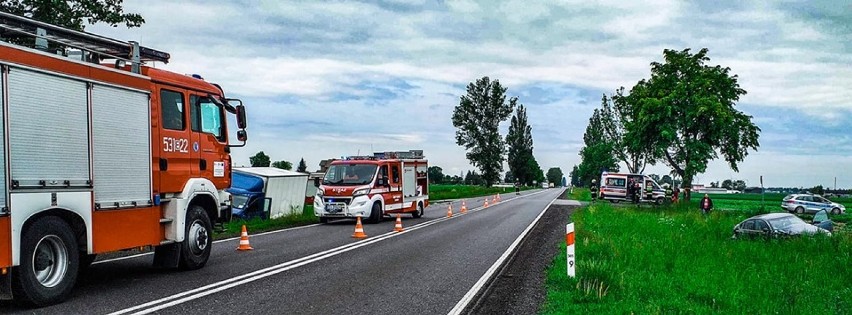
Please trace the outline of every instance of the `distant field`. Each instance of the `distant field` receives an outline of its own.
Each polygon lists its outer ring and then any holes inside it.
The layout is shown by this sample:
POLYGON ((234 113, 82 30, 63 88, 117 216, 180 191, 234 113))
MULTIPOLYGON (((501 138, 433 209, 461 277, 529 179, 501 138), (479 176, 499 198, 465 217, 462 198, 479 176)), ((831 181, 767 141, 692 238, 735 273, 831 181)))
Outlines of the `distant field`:
POLYGON ((822 236, 775 240, 731 240, 732 227, 750 214, 736 211, 718 211, 705 218, 688 205, 679 208, 657 207, 612 206, 608 203, 596 203, 575 212, 577 279, 569 279, 566 275, 564 243, 547 274, 547 301, 542 310, 543 314, 778 314, 852 314, 852 233, 836 234, 831 238, 822 236))
MULTIPOLYGON (((499 193, 504 193, 513 192, 515 188, 503 188, 493 187, 487 188, 482 186, 470 185, 445 185, 433 184, 429 186, 429 195, 430 201, 436 201, 450 199, 455 199, 491 195, 499 193)), ((534 189, 537 187, 523 187, 522 190, 534 189)))

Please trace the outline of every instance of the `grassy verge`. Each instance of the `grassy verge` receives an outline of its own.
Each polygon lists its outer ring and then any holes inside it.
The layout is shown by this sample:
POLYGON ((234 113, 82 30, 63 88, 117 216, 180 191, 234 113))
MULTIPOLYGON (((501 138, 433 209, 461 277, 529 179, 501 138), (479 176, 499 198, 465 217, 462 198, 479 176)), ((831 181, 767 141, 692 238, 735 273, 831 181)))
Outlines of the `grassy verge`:
POLYGON ((241 226, 245 224, 249 233, 256 233, 298 226, 313 224, 319 222, 318 218, 314 216, 312 205, 306 205, 301 214, 293 214, 269 220, 256 219, 231 221, 224 225, 225 231, 214 233, 214 239, 221 239, 239 236, 241 232, 241 226))
MULTIPOLYGON (((514 192, 514 188, 489 187, 470 185, 447 185, 433 184, 429 186, 429 197, 432 202, 441 200, 465 198, 491 195, 499 193, 507 193, 514 192)), ((537 187, 522 187, 522 190, 534 189, 537 187)))
POLYGON ((770 313, 793 314, 852 314, 852 268, 852 234, 836 234, 832 237, 810 237, 776 240, 732 240, 731 227, 749 215, 741 212, 717 211, 705 218, 696 211, 684 211, 690 206, 653 208, 615 207, 605 203, 598 203, 576 211, 573 217, 577 230, 577 278, 569 279, 566 275, 564 243, 547 274, 547 301, 541 312, 545 314, 623 314, 632 313, 765 314, 770 313))

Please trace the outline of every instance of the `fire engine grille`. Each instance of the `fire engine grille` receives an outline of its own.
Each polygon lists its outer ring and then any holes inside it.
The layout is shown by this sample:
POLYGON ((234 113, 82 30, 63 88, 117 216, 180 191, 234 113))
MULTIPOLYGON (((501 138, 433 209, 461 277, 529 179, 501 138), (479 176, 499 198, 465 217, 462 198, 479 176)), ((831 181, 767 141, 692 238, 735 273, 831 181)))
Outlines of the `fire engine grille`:
POLYGON ((347 197, 327 197, 322 199, 325 204, 332 203, 343 203, 347 205, 349 205, 351 201, 351 198, 347 197))

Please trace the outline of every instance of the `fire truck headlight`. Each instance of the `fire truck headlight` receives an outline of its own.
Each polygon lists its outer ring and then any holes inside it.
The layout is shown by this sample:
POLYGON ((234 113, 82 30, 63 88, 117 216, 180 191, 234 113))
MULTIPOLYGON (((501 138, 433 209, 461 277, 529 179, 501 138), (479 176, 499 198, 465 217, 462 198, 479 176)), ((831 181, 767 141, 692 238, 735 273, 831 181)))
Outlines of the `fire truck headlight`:
POLYGON ((316 194, 317 197, 322 197, 323 195, 323 190, 321 189, 317 189, 316 194))
POLYGON ((365 195, 368 193, 370 189, 368 188, 362 188, 364 189, 359 189, 354 191, 353 193, 353 197, 356 197, 365 195))

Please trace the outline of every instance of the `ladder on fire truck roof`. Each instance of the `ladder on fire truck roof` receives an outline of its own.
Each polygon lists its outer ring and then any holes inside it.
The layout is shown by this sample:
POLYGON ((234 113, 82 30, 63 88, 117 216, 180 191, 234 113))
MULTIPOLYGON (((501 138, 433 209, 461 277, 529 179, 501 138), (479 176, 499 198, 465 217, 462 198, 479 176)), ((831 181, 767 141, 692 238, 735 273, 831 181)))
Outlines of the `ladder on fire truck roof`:
POLYGON ((0 38, 9 33, 21 34, 54 42, 64 46, 82 50, 107 57, 130 62, 133 73, 140 73, 141 63, 148 61, 157 61, 168 63, 170 57, 169 53, 143 47, 134 41, 125 42, 90 33, 70 29, 38 21, 28 18, 0 11, 0 38))

